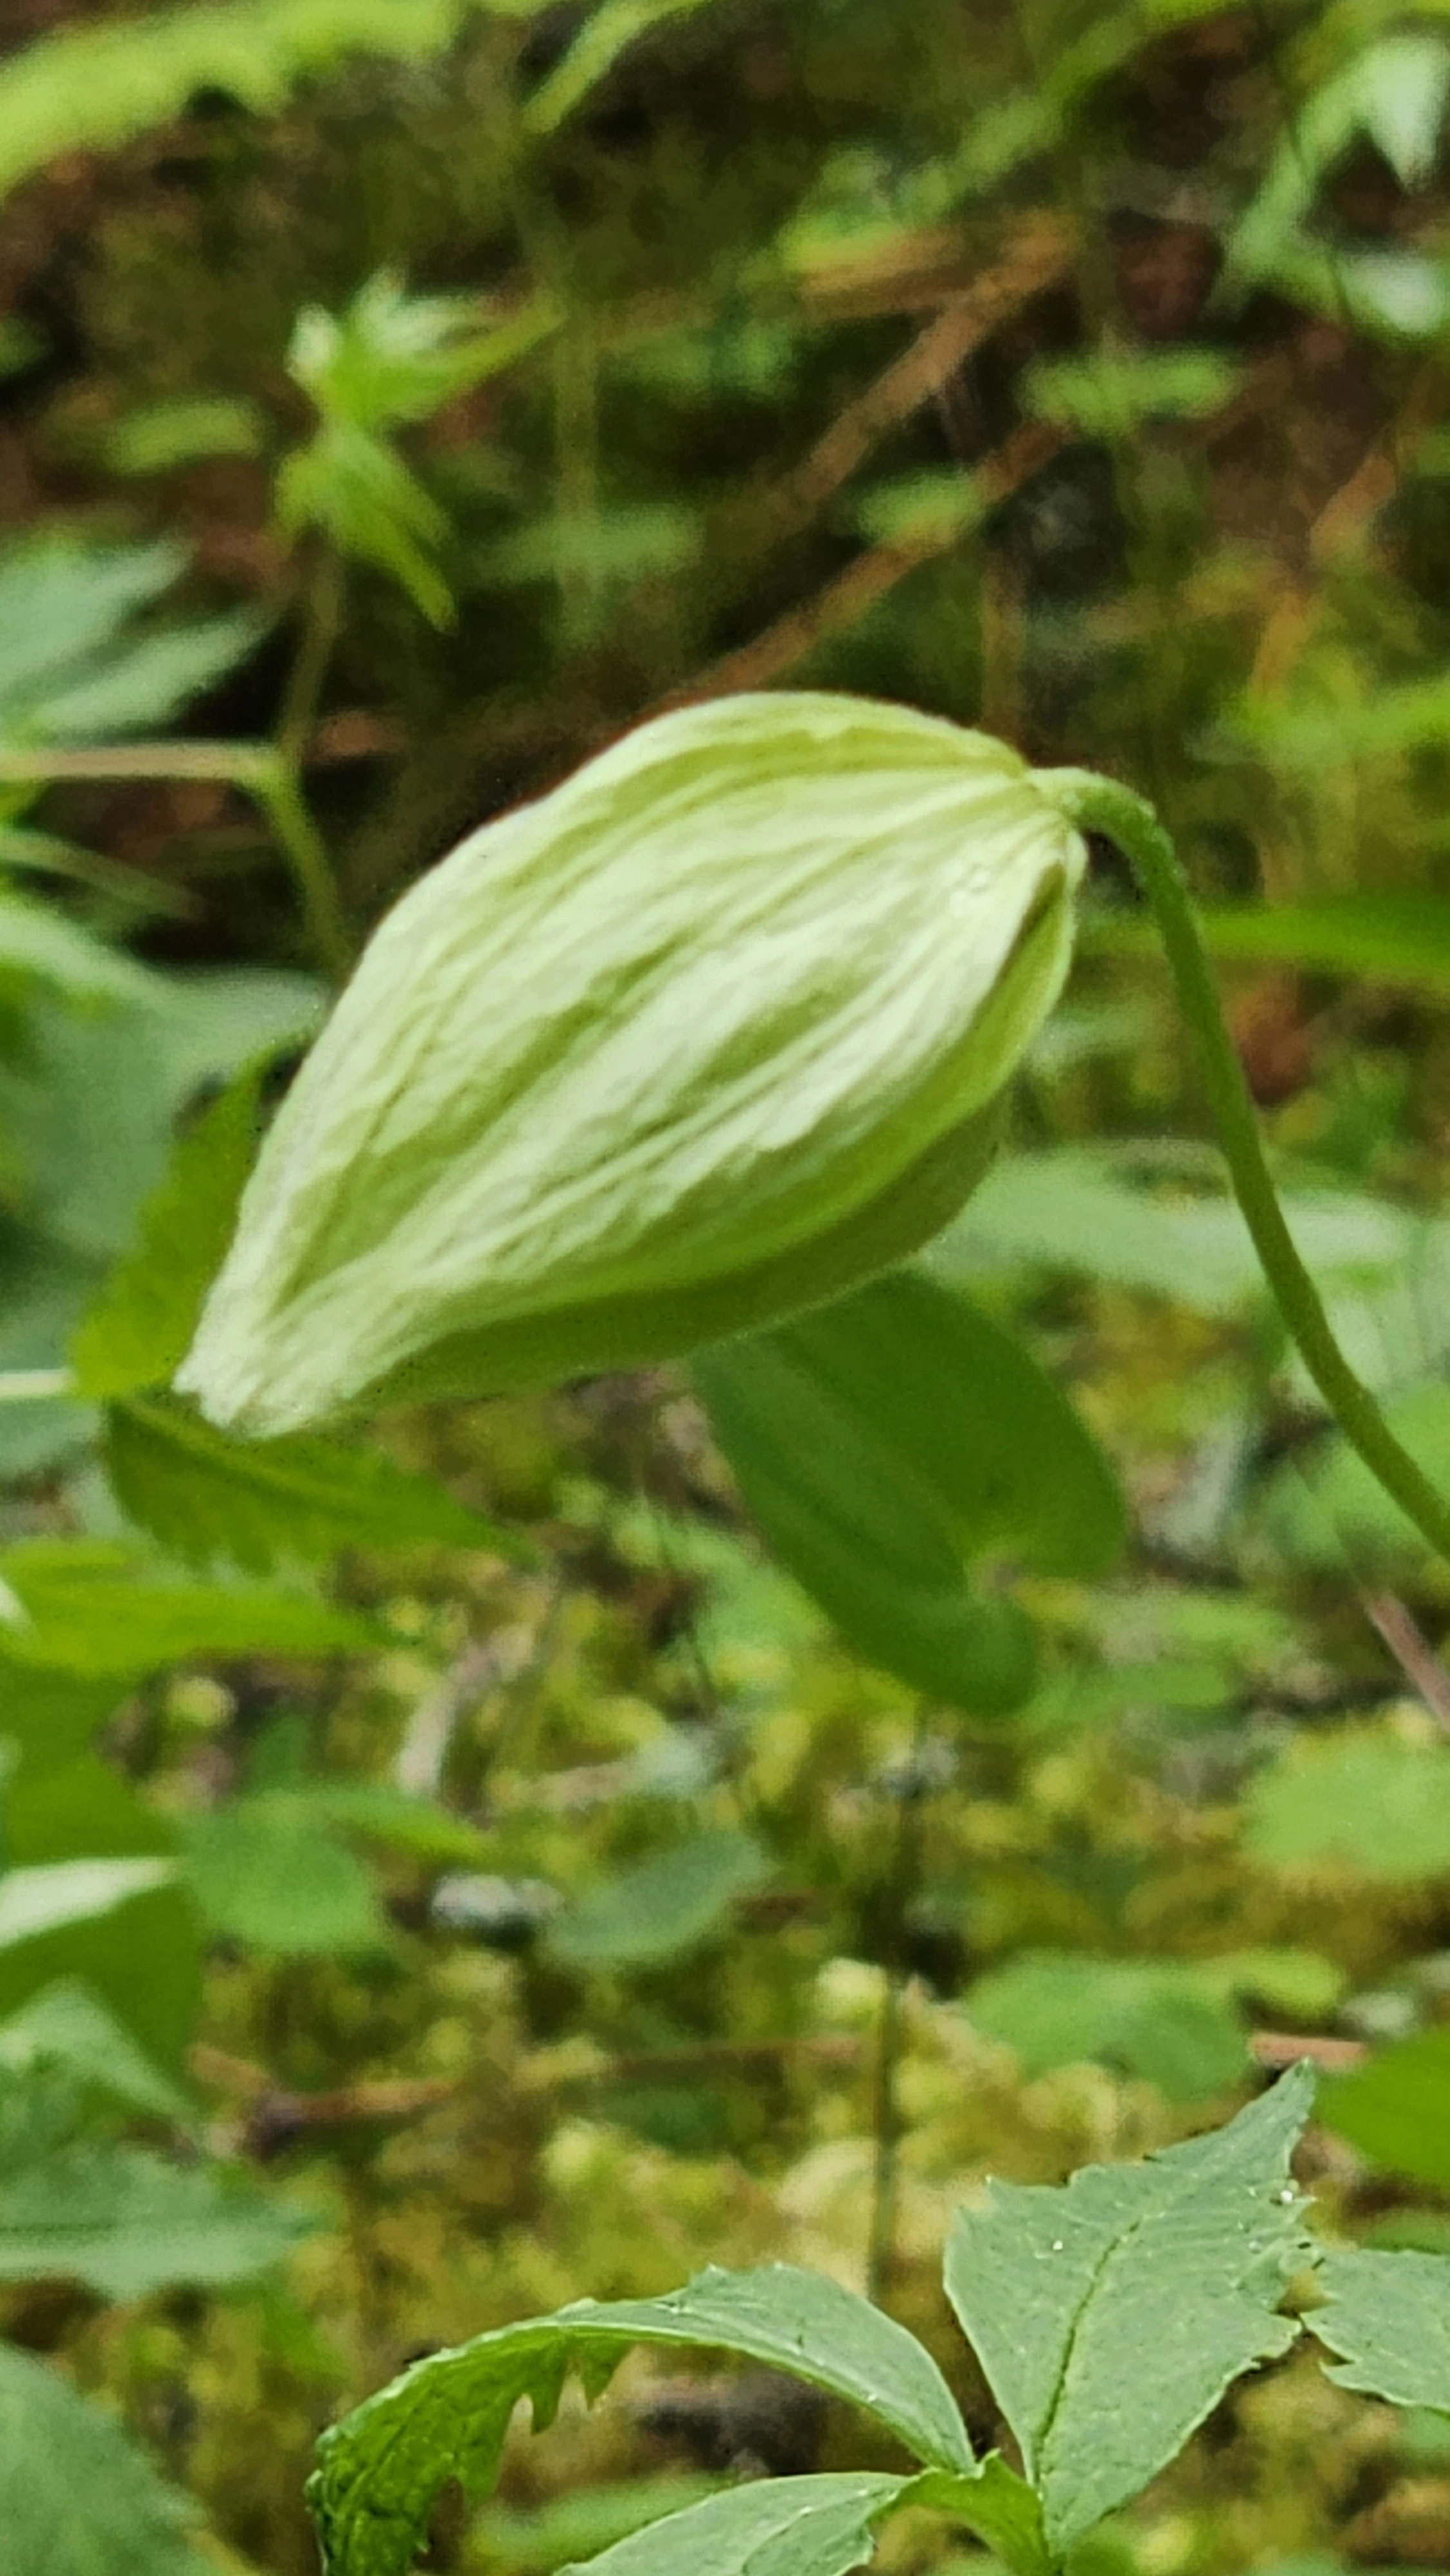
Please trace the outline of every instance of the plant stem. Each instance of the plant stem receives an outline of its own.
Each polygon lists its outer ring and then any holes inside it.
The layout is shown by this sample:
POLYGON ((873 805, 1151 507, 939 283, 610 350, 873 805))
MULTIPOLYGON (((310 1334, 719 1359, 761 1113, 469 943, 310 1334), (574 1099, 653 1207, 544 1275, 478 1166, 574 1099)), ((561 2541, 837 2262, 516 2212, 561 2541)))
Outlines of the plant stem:
POLYGON ((326 972, 339 982, 345 979, 352 962, 351 945, 329 856, 294 769, 276 756, 268 772, 255 783, 254 792, 264 808, 291 867, 313 951, 326 972))
POLYGON ((873 2181, 866 2261, 866 2296, 879 2304, 888 2290, 894 2261, 899 2189, 899 2149, 903 2126, 898 2089, 908 1969, 908 1914, 921 1869, 921 1809, 927 1786, 922 1759, 926 1742, 926 1707, 922 1707, 902 1777, 893 1786, 898 1803, 896 1830, 883 1911, 883 1986, 876 2041, 872 2091, 873 2181))
POLYGON ((331 546, 323 546, 315 558, 302 596, 300 639, 283 700, 276 736, 277 751, 293 775, 299 778, 315 725, 329 666, 342 623, 345 574, 339 557, 331 546))
POLYGON ((54 1367, 0 1371, 0 1404, 46 1401, 73 1395, 76 1391, 73 1373, 68 1367, 54 1367))
POLYGON ((1130 861, 1154 913, 1181 1008, 1196 1041, 1210 1106, 1236 1197, 1280 1313, 1317 1389, 1351 1445, 1394 1501, 1441 1556, 1450 1559, 1450 1507, 1393 1433, 1372 1393, 1357 1376, 1338 1344, 1318 1291, 1294 1243, 1268 1168, 1248 1084, 1230 1038, 1189 890, 1173 843, 1149 803, 1121 783, 1076 768, 1035 773, 1046 794, 1073 824, 1113 841, 1130 861))
POLYGON ((351 967, 351 948, 329 857, 304 796, 299 769, 272 745, 246 743, 166 742, 73 748, 0 749, 0 784, 184 779, 224 781, 251 796, 267 816, 292 869, 314 953, 329 975, 342 981, 351 967))

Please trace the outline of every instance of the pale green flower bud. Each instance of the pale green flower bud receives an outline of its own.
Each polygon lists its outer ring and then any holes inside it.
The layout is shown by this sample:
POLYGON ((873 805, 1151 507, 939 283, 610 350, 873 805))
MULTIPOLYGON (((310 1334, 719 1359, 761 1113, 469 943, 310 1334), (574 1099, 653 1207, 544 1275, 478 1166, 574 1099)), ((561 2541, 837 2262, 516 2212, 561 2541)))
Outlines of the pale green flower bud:
POLYGON ((318 1421, 364 1401, 515 1388, 609 1367, 649 1363, 832 1298, 920 1246, 956 1212, 991 1152, 994 1104, 1064 979, 1083 847, 1019 757, 995 741, 916 712, 819 693, 732 697, 648 722, 545 797, 483 828, 409 892, 382 924, 276 1120, 244 1198, 236 1237, 179 1380, 216 1421, 270 1434, 318 1421))

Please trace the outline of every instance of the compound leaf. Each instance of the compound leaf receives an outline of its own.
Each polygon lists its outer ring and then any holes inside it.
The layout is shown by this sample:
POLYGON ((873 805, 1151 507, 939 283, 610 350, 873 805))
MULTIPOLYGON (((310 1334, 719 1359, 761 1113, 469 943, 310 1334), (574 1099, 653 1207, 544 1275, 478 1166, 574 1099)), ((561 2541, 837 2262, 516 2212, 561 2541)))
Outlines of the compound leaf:
POLYGON ((80 1978, 57 1978, 0 2023, 0 2066, 22 2074, 48 2069, 58 2070, 87 2090, 101 2093, 117 2104, 187 2127, 195 2122, 195 2106, 152 2062, 97 1992, 80 1978))
POLYGON ((187 2539, 194 2509, 162 2483, 113 2422, 77 2395, 55 2371, 9 2345, 0 2344, 0 2526, 13 2567, 46 2571, 46 2576, 137 2576, 204 2576, 208 2565, 187 2539))
POLYGON ((624 2353, 634 2344, 705 2347, 729 2352, 796 2375, 866 2410, 929 2466, 969 2473, 974 2463, 958 2409, 933 2360, 905 2330, 833 2281, 785 2265, 743 2273, 708 2270, 667 2298, 601 2304, 585 2300, 548 2317, 504 2328, 421 2362, 324 2436, 309 2492, 329 2576, 403 2576, 423 2535, 434 2496, 455 2477, 472 2496, 492 2486, 514 2406, 527 2396, 539 2429, 551 2421, 569 2370, 577 2370, 590 2396, 600 2393, 624 2353))
POLYGON ((110 2300, 130 2301, 167 2287, 228 2285, 253 2277, 290 2251, 307 2223, 256 2192, 233 2188, 203 2165, 180 2169, 145 2149, 77 2139, 0 2178, 0 2280, 75 2279, 110 2300))
POLYGON ((1306 2322, 1315 2337, 1339 2358, 1326 2374, 1340 2385, 1402 2406, 1423 2407, 1450 2414, 1450 2259, 1430 2254, 1352 2249, 1327 2253, 1318 2276, 1328 2304, 1309 2312, 1306 2322))
MULTIPOLYGON (((651 2524, 586 2562, 596 2576, 675 2576, 687 2566, 693 2576, 845 2576, 871 2558, 875 2525, 913 2482, 885 2474, 802 2475, 756 2482, 716 2496, 651 2524)), ((577 2563, 559 2576, 583 2576, 577 2563)))
POLYGON ((1298 2335, 1297 2322, 1275 2313, 1284 2286, 1306 2252, 1288 2161, 1313 2099, 1313 2071, 1301 2065, 1226 2127, 1130 2166, 1085 2168, 1062 2188, 992 2184, 985 2208, 961 2212, 949 2241, 946 2290, 1021 2448, 1025 2472, 1042 2502, 1047 2541, 1055 2556, 1137 2492, 1171 2459, 1235 2378, 1258 2361, 1283 2353, 1298 2335), (1132 2354, 1152 2365, 1127 2369, 1132 2354))

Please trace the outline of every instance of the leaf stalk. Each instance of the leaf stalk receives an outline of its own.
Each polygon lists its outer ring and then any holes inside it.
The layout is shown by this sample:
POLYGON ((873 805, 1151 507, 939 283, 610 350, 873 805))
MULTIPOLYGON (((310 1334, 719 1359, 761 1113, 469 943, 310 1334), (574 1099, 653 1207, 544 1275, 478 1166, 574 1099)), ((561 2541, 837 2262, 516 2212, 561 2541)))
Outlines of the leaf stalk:
POLYGON ((1228 1030, 1187 881, 1173 842, 1150 803, 1122 783, 1082 770, 1066 768, 1036 773, 1043 790, 1074 825, 1112 841, 1129 860, 1155 917, 1180 1007, 1194 1037, 1211 1110, 1237 1201, 1281 1316, 1318 1391, 1350 1444, 1394 1501, 1440 1556, 1450 1560, 1450 1505, 1395 1436, 1374 1396, 1348 1362, 1336 1338, 1317 1287, 1295 1244, 1269 1172, 1252 1097, 1228 1030))

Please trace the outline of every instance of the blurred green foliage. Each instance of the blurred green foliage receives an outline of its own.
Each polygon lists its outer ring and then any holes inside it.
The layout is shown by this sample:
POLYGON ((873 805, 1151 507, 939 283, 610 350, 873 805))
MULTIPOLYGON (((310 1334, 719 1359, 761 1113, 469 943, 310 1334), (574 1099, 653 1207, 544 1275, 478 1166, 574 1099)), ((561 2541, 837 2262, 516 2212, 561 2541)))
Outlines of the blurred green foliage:
MULTIPOLYGON (((316 2562, 300 2489, 320 2426, 418 2353, 581 2296, 650 2298, 707 2262, 796 2261, 875 2289, 937 2356, 983 2445, 994 2404, 941 2306, 936 2249, 988 2172, 1043 2184, 1209 2126, 1303 2046, 1329 2068, 1299 2168, 1332 2238, 1445 2251, 1450 1854, 1443 1814, 1450 1581, 1361 1482, 1282 1352, 1139 914, 1102 857, 1074 987, 1019 1089, 1011 1146, 930 1265, 1096 1438, 1129 1497, 1128 1553, 957 1545, 994 1607, 1033 1624, 1040 1672, 1010 1720, 913 1689, 850 1602, 839 1632, 749 1520, 750 1464, 683 1373, 391 1418, 357 1441, 234 1451, 162 1394, 226 1231, 256 1125, 324 1005, 326 893, 347 944, 450 842, 670 698, 788 680, 871 691, 1002 731, 1038 761, 1113 769, 1161 804, 1199 892, 1292 1223, 1348 1347, 1437 1475, 1447 1466, 1444 1159, 1450 1128, 1450 405, 1444 31, 1430 5, 928 0, 699 0, 699 6, 236 0, 160 13, 16 0, 0 103, 0 1369, 80 1374, 0 1423, 0 2506, 17 2576, 303 2576, 316 2562)), ((1450 2533, 1444 2422, 1359 2404, 1296 2358, 1241 2384, 1180 2462, 1081 2551, 1082 2576, 1444 2564, 1450 2533)), ((793 2414, 777 2383, 630 2366, 611 2400, 507 2451, 502 2503, 437 2523, 432 2564, 499 2576, 607 2546, 742 2469, 889 2469, 837 2413, 793 2414)), ((894 2576, 987 2565, 923 2512, 884 2542, 894 2576)))

